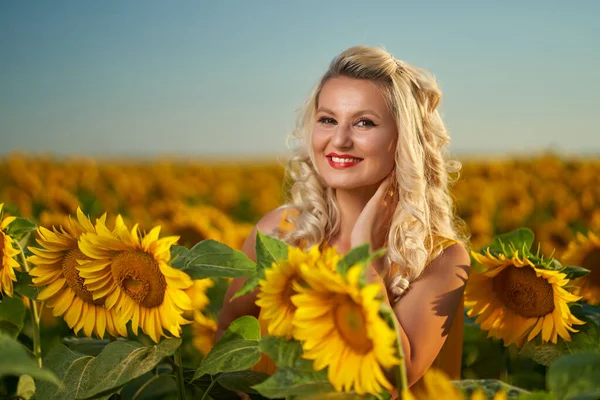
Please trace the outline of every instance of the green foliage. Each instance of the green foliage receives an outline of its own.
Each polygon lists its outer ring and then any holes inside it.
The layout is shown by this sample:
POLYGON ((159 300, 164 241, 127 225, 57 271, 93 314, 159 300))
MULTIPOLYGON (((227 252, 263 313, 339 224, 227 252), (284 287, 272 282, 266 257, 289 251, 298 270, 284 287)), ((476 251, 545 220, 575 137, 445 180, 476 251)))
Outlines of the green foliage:
MULTIPOLYGON (((14 292, 29 298, 30 299, 35 300, 39 292, 38 288, 32 285, 32 277, 28 273, 16 271, 17 282, 14 283, 14 292)), ((26 248, 25 252, 29 251, 26 248)))
POLYGON ((143 400, 150 400, 161 399, 165 396, 170 395, 173 399, 177 392, 177 386, 175 378, 172 374, 162 374, 149 372, 130 382, 121 389, 120 394, 120 399, 143 400))
POLYGON ((225 388, 232 391, 248 393, 258 393, 251 387, 266 380, 270 376, 264 373, 252 371, 236 371, 232 372, 219 374, 215 379, 216 382, 225 388))
POLYGON ((586 275, 590 273, 590 270, 581 267, 573 266, 568 266, 561 270, 561 273, 564 273, 568 279, 574 279, 579 278, 586 275))
POLYGON ((553 362, 566 355, 578 353, 593 352, 600 352, 600 326, 598 322, 600 314, 600 310, 596 307, 585 305, 574 305, 571 310, 575 316, 585 321, 587 321, 585 325, 577 326, 578 332, 571 333, 571 341, 567 342, 560 337, 557 344, 549 343, 529 342, 525 344, 521 350, 521 354, 531 358, 540 364, 548 366, 553 362))
MULTIPOLYGON (((241 251, 235 250, 224 244, 213 240, 205 240, 193 246, 181 261, 176 262, 176 266, 188 274, 193 279, 202 279, 212 277, 227 277, 234 278, 250 276, 256 271, 256 264, 251 260, 241 251)), ((177 253, 181 256, 182 250, 178 248, 177 253)))
POLYGON ((534 392, 523 394, 518 397, 518 400, 557 400, 555 395, 554 394, 546 392, 545 392, 538 391, 534 392))
POLYGON ((36 224, 29 220, 24 218, 17 217, 7 228, 7 232, 9 236, 10 236, 15 240, 20 241, 32 232, 34 232, 37 228, 36 224))
POLYGON ((197 379, 205 374, 214 375, 223 372, 230 372, 241 371, 249 368, 258 362, 261 356, 259 347, 260 333, 260 327, 257 319, 250 316, 245 316, 236 320, 232 323, 219 341, 214 346, 206 356, 195 373, 193 379, 197 379))
POLYGON ((35 393, 36 388, 34 379, 30 375, 24 374, 19 377, 17 388, 15 395, 22 399, 27 400, 32 399, 35 393))
POLYGON ((261 339, 260 346, 261 351, 270 357, 279 367, 275 374, 253 388, 265 397, 272 398, 282 398, 292 397, 296 399, 326 399, 387 398, 392 397, 387 394, 376 396, 360 396, 355 393, 336 393, 328 380, 326 368, 318 372, 313 369, 313 362, 302 358, 302 346, 300 342, 272 336, 266 335, 261 339))
POLYGON ((102 351, 110 342, 108 339, 89 338, 85 337, 70 336, 62 339, 63 344, 65 344, 68 348, 74 352, 79 353, 83 355, 95 356, 99 355, 102 351))
POLYGON ((320 393, 332 392, 333 388, 328 380, 326 370, 314 371, 312 365, 312 361, 301 358, 302 348, 300 342, 271 336, 265 336, 261 341, 260 346, 261 350, 271 358, 277 365, 278 369, 275 374, 260 384, 253 387, 260 393, 269 398, 281 398, 291 396, 303 396, 312 395, 320 393))
POLYGON ((20 296, 16 296, 12 297, 4 296, 0 302, 0 332, 4 332, 15 339, 23 327, 26 313, 26 308, 23 301, 20 296))
POLYGON ((301 343, 295 340, 286 340, 283 338, 267 335, 261 337, 260 346, 261 351, 271 358, 279 368, 293 368, 301 370, 312 370, 312 361, 301 358, 302 352, 303 352, 301 343))
POLYGON ((177 245, 175 245, 170 247, 171 255, 170 265, 175 268, 179 269, 183 269, 185 265, 185 260, 187 255, 189 251, 186 247, 177 245))
POLYGON ((464 379, 500 379, 512 385, 529 390, 540 390, 545 389, 545 367, 537 363, 530 358, 519 353, 517 347, 513 345, 505 347, 501 341, 487 336, 487 332, 480 329, 471 318, 465 316, 462 367, 462 375, 464 379))
POLYGON ((181 339, 165 339, 158 344, 146 347, 136 341, 115 341, 107 345, 97 357, 87 356, 73 351, 62 345, 55 347, 44 360, 44 364, 61 378, 64 387, 58 388, 45 384, 40 384, 38 390, 38 397, 45 399, 69 400, 74 399, 108 399, 112 393, 117 392, 126 384, 156 367, 164 357, 172 355, 181 343, 181 339))
POLYGON ((351 249, 340 261, 337 266, 337 271, 343 276, 345 276, 347 272, 353 265, 360 264, 365 264, 369 258, 369 244, 364 244, 351 249))
POLYGON ((546 377, 547 386, 550 390, 557 398, 562 399, 583 398, 595 399, 600 398, 600 381, 599 377, 600 365, 600 354, 594 353, 583 353, 565 356, 551 364, 546 377))
POLYGON ((534 234, 531 229, 522 227, 524 228, 519 228, 510 232, 499 235, 495 237, 489 247, 485 247, 481 250, 481 254, 484 254, 487 248, 493 254, 503 254, 508 257, 514 253, 514 249, 520 250, 525 249, 526 251, 530 250, 534 240, 534 234))
POLYGON ((259 231, 257 231, 255 248, 257 260, 255 274, 249 278, 238 292, 234 295, 232 299, 236 298, 249 293, 258 287, 259 281, 265 278, 264 270, 272 266, 273 263, 279 264, 280 260, 287 258, 288 245, 276 238, 266 235, 259 231))
POLYGON ((222 308, 225 295, 229 286, 228 280, 224 278, 213 278, 214 286, 210 287, 206 290, 206 294, 210 301, 206 308, 206 311, 214 316, 218 316, 222 308))
POLYGON ((60 381, 52 371, 46 368, 40 368, 30 357, 26 348, 20 343, 5 333, 0 332, 0 362, 0 378, 7 376, 19 376, 25 374, 29 375, 35 379, 42 381, 49 382, 49 386, 55 387, 60 384, 60 381))
POLYGON ((298 370, 290 368, 279 368, 275 374, 263 382, 253 387, 256 390, 261 394, 269 398, 283 398, 293 396, 305 396, 321 394, 334 391, 328 380, 326 370, 319 371, 305 370, 298 370))
POLYGON ((509 398, 513 398, 520 395, 529 393, 528 391, 508 384, 502 381, 493 379, 467 379, 465 380, 453 381, 453 385, 465 392, 468 396, 469 399, 474 391, 478 389, 482 389, 487 398, 491 398, 498 392, 502 391, 506 392, 509 398))

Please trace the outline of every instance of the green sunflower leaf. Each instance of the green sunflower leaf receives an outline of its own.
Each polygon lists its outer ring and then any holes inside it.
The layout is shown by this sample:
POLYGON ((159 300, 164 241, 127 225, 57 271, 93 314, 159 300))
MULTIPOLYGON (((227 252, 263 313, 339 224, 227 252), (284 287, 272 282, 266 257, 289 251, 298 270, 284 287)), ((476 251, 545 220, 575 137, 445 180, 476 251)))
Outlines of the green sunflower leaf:
POLYGON ((564 269, 564 266, 556 259, 551 258, 553 259, 548 259, 542 260, 540 259, 539 263, 547 267, 548 269, 553 270, 560 271, 564 269))
POLYGON ((182 246, 172 246, 170 250, 171 252, 171 256, 170 265, 177 269, 183 269, 185 263, 185 259, 189 251, 186 247, 182 246))
POLYGON ((342 276, 346 276, 347 271, 354 265, 359 264, 366 264, 368 261, 370 256, 369 251, 369 244, 364 244, 359 246, 352 248, 340 261, 337 266, 337 270, 342 276))
POLYGON ((212 277, 225 277, 236 278, 250 276, 256 271, 256 264, 243 253, 217 241, 213 240, 204 240, 193 247, 187 254, 184 259, 181 269, 185 272, 193 279, 200 279, 212 277))
POLYGON ((568 279, 575 279, 586 275, 590 273, 590 270, 589 270, 585 268, 574 266, 568 266, 559 272, 564 273, 565 273, 568 279))
POLYGON ((301 371, 290 368, 280 368, 272 376, 261 383, 252 387, 259 393, 269 398, 285 398, 293 396, 318 396, 313 399, 320 399, 327 398, 325 394, 329 392, 334 392, 334 389, 329 382, 326 369, 319 371, 301 371))
POLYGON ((60 384, 59 378, 49 368, 40 368, 33 359, 29 356, 28 351, 23 345, 13 338, 0 331, 0 379, 6 376, 19 376, 26 374, 40 381, 46 382, 46 384, 55 388, 60 384))
POLYGON ((213 347, 203 360, 199 367, 194 374, 193 381, 206 374, 213 375, 223 372, 234 372, 248 369, 258 362, 261 356, 259 345, 260 335, 260 326, 258 320, 251 316, 244 316, 236 320, 231 324, 222 337, 213 347))
POLYGON ((535 391, 533 392, 519 395, 517 400, 557 400, 556 396, 555 396, 551 393, 539 391, 535 391))
POLYGON ((37 228, 36 224, 28 219, 17 217, 13 222, 8 225, 6 232, 15 240, 19 241, 32 232, 34 232, 37 228))
POLYGON ((16 296, 12 297, 4 296, 0 302, 0 332, 3 332, 14 338, 16 338, 18 334, 24 326, 24 321, 26 313, 26 308, 22 299, 20 296, 16 296))
POLYGON ((301 357, 303 351, 301 343, 295 340, 287 340, 283 338, 267 335, 261 337, 260 346, 261 351, 271 358, 279 368, 292 368, 298 370, 313 371, 313 362, 301 357))
POLYGON ((238 290, 232 298, 232 300, 243 295, 250 293, 258 287, 260 280, 264 279, 265 275, 264 270, 272 267, 272 263, 277 263, 278 265, 280 261, 287 258, 288 247, 286 243, 276 238, 266 235, 259 231, 257 231, 255 248, 257 260, 256 265, 256 273, 245 282, 240 290, 238 290))
MULTIPOLYGON (((246 280, 240 289, 232 296, 231 300, 233 300, 237 298, 252 292, 259 286, 259 280, 264 278, 258 275, 258 273, 257 273, 246 280)), ((263 273, 264 275, 264 270, 263 273)))
POLYGON ((288 245, 284 242, 272 236, 266 235, 259 231, 257 231, 256 242, 255 246, 257 258, 257 273, 267 268, 270 268, 273 262, 279 264, 281 260, 287 259, 288 251, 288 245))
POLYGON ((250 393, 258 393, 251 387, 266 380, 270 376, 264 373, 252 371, 235 371, 237 372, 223 373, 218 375, 215 379, 215 381, 226 389, 237 392, 250 393))
MULTIPOLYGON (((560 337, 557 344, 549 343, 540 344, 535 341, 527 342, 520 351, 521 355, 532 358, 537 363, 547 366, 565 355, 589 352, 596 352, 600 353, 600 327, 595 323, 590 321, 583 325, 579 325, 573 326, 579 331, 571 334, 571 342, 566 342, 560 337)), ((582 317, 578 310, 578 306, 574 306, 570 309, 576 317, 585 320, 590 320, 582 317)))
POLYGON ((571 310, 576 317, 585 321, 594 323, 600 329, 600 307, 591 305, 586 303, 577 303, 572 306, 571 310))
POLYGON ((58 388, 45 384, 39 384, 37 396, 43 399, 69 400, 74 399, 108 399, 112 394, 120 391, 124 385, 143 375, 154 368, 166 357, 172 355, 181 344, 181 338, 163 339, 159 344, 152 346, 143 346, 140 342, 125 340, 118 340, 107 345, 97 357, 87 356, 73 351, 63 345, 56 346, 47 356, 44 360, 44 365, 54 371, 62 379, 63 387, 58 388))
POLYGON ((534 240, 534 234, 532 230, 528 228, 522 227, 510 232, 496 236, 490 246, 485 247, 481 250, 481 254, 485 254, 485 250, 489 249, 492 254, 503 254, 510 257, 514 251, 513 249, 521 251, 523 248, 528 252, 530 250, 534 240))
POLYGON ((561 399, 569 399, 578 396, 578 398, 600 398, 600 381, 598 378, 598 371, 600 371, 600 354, 596 353, 583 353, 581 354, 574 354, 563 357, 551 364, 546 375, 546 383, 551 392, 561 399))
POLYGON ((19 294, 29 298, 30 299, 35 300, 39 292, 39 288, 32 286, 33 284, 32 280, 32 276, 25 272, 21 272, 17 271, 16 274, 17 278, 17 282, 14 283, 14 291, 19 294))
POLYGON ((470 399, 473 393, 478 389, 484 390, 485 398, 491 399, 496 393, 502 391, 506 392, 508 398, 514 398, 521 395, 530 393, 528 391, 495 379, 466 379, 464 380, 460 380, 452 381, 452 384, 467 394, 466 398, 470 399))

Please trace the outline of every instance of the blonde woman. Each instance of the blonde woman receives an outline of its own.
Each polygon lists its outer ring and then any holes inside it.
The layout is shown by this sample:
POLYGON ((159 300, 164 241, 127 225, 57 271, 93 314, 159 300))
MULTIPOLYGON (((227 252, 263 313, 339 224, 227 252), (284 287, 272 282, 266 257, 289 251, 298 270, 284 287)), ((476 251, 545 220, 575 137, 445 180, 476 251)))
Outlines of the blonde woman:
MULTIPOLYGON (((437 109, 442 94, 428 72, 396 59, 384 49, 362 46, 346 49, 334 59, 301 110, 294 136, 297 146, 287 172, 293 181, 289 203, 263 216, 244 244, 243 251, 254 260, 256 229, 275 235, 289 244, 306 248, 327 243, 343 253, 358 245, 369 243, 372 250, 387 246, 387 256, 372 264, 367 279, 385 285, 387 298, 397 318, 406 358, 409 385, 416 383, 434 362, 454 378, 460 374, 462 343, 462 296, 470 268, 467 239, 460 221, 455 217, 449 187, 450 174, 458 172, 461 164, 444 160, 444 151, 450 139, 437 109), (282 221, 293 228, 283 230, 282 221)), ((260 309, 255 305, 256 291, 230 302, 231 297, 243 284, 243 278, 232 281, 219 320, 219 335, 234 320, 243 315, 259 315, 260 309)))

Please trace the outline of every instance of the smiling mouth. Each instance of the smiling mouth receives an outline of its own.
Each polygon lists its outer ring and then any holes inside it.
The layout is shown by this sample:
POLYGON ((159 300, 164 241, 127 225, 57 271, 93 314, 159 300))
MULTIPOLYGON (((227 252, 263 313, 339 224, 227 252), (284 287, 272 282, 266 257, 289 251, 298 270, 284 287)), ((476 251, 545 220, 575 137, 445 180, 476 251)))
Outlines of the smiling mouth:
POLYGON ((336 155, 330 154, 326 156, 330 165, 331 166, 336 169, 343 169, 352 167, 360 163, 363 159, 350 156, 351 155, 336 155))

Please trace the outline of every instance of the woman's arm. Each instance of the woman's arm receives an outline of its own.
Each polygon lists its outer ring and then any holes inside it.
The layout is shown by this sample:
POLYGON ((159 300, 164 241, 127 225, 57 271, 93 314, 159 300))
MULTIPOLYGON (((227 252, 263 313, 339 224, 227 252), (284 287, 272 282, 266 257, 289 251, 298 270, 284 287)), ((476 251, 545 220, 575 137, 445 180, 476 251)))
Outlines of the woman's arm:
MULTIPOLYGON (((450 331, 457 311, 461 304, 462 296, 470 270, 470 259, 467 251, 462 244, 455 244, 446 249, 426 267, 421 277, 412 283, 407 291, 392 308, 396 317, 405 357, 408 383, 410 387, 421 378, 437 357, 450 331)), ((384 287, 383 282, 375 268, 371 268, 367 276, 367 281, 371 283, 378 282, 384 287)), ((386 297, 385 300, 390 306, 386 291, 382 290, 386 297)))
MULTIPOLYGON (((426 267, 422 275, 410 285, 409 289, 392 308, 397 319, 406 361, 408 383, 411 385, 418 381, 434 361, 441 349, 449 333, 459 306, 470 270, 470 257, 465 247, 461 244, 455 244, 447 248, 426 267)), ((372 250, 383 246, 383 239, 396 203, 396 199, 388 197, 387 189, 390 182, 389 176, 381 184, 377 191, 367 204, 356 221, 351 237, 352 247, 365 243, 369 244, 372 250)), ((386 271, 384 258, 372 262, 367 278, 371 282, 382 282, 379 276, 386 271)), ((387 296, 386 290, 381 291, 387 296)))
MULTIPOLYGON (((218 320, 218 326, 216 336, 217 341, 233 321, 242 316, 247 315, 251 315, 257 317, 260 309, 255 303, 258 290, 237 298, 232 301, 231 299, 238 290, 240 289, 248 278, 235 278, 229 286, 225 295, 223 305, 218 320)), ((259 221, 245 241, 241 249, 251 260, 256 261, 255 244, 257 229, 266 234, 272 234, 279 225, 283 214, 283 209, 277 209, 268 213, 259 221)))
POLYGON ((421 277, 412 283, 407 291, 393 307, 394 312, 399 323, 401 337, 406 359, 408 384, 412 385, 420 379, 432 364, 439 353, 449 333, 458 309, 461 305, 462 297, 470 269, 470 258, 468 252, 462 244, 455 244, 446 249, 426 267, 421 277))

